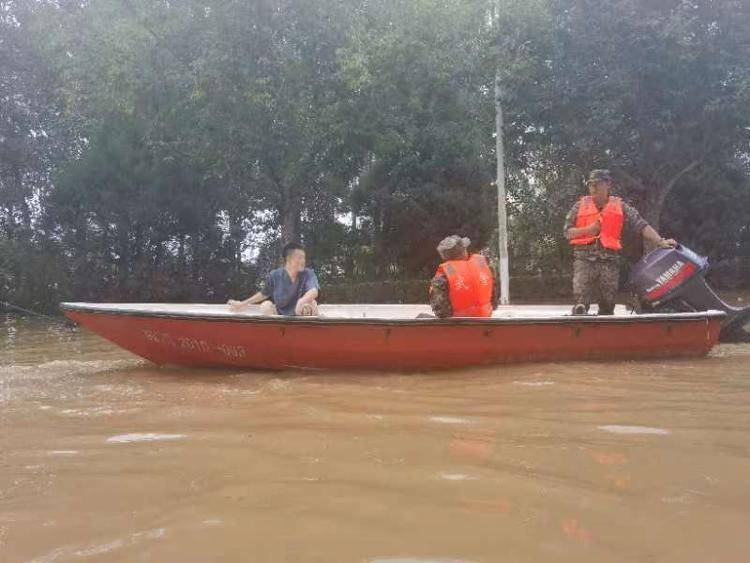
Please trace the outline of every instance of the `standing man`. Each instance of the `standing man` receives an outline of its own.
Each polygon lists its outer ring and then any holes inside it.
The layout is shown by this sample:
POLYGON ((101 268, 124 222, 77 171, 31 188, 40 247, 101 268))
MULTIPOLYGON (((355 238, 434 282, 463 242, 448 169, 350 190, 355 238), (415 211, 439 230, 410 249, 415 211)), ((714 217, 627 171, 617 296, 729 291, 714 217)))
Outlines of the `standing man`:
POLYGON ((431 308, 437 318, 458 317, 490 317, 497 304, 497 295, 494 286, 494 276, 484 257, 479 254, 469 255, 467 251, 470 242, 468 238, 452 235, 442 240, 436 249, 443 260, 431 281, 429 291, 431 308))
POLYGON ((614 183, 609 170, 599 169, 591 171, 586 183, 589 193, 573 206, 566 217, 564 231, 565 236, 573 246, 574 264, 573 277, 574 315, 587 315, 591 302, 598 302, 600 315, 613 315, 619 279, 619 256, 622 249, 621 236, 624 228, 642 236, 644 240, 655 246, 665 248, 674 247, 677 243, 672 239, 663 239, 640 215, 634 208, 626 204, 620 198, 609 195, 614 183))
POLYGON ((290 243, 284 246, 282 253, 284 264, 282 268, 275 269, 268 274, 260 291, 243 301, 229 300, 228 305, 232 311, 238 311, 252 304, 260 304, 261 313, 265 315, 306 316, 318 316, 317 300, 319 293, 319 286, 317 278, 313 270, 305 267, 306 263, 306 255, 304 247, 296 243, 290 243))

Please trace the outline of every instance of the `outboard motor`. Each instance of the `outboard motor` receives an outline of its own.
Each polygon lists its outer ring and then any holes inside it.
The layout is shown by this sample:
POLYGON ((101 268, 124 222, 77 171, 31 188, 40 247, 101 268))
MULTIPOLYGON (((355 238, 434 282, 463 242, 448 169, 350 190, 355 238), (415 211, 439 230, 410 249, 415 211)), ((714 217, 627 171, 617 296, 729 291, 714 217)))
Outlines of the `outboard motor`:
POLYGON ((682 312, 716 310, 724 311, 727 315, 722 324, 720 340, 724 342, 750 342, 750 333, 744 330, 744 325, 750 322, 750 307, 740 308, 732 307, 721 300, 707 284, 704 276, 708 268, 708 258, 700 256, 684 246, 679 245, 673 249, 656 249, 649 253, 633 266, 630 278, 630 284, 634 291, 638 301, 639 312, 682 312))

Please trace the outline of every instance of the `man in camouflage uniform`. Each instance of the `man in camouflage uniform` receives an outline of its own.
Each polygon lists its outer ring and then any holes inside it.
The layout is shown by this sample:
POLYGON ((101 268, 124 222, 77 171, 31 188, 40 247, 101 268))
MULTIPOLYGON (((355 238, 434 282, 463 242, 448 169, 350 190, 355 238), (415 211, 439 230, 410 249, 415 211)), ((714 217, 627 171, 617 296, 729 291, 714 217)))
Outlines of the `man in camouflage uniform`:
MULTIPOLYGON (((574 315, 587 314, 591 303, 598 302, 600 315, 611 315, 614 311, 619 279, 619 251, 603 247, 598 236, 601 228, 600 220, 586 228, 576 228, 581 199, 568 212, 565 221, 564 233, 568 241, 582 236, 597 236, 592 244, 574 245, 573 291, 575 303, 573 310, 574 315)), ((622 212, 624 220, 623 230, 641 235, 645 241, 652 245, 665 248, 677 246, 673 239, 663 239, 640 215, 636 209, 622 202, 622 212)), ((608 170, 598 169, 591 172, 586 182, 590 194, 599 211, 608 203, 613 182, 612 177, 608 170)))
MULTIPOLYGON (((448 318, 454 315, 449 293, 450 288, 447 277, 442 273, 437 273, 430 282, 430 305, 435 315, 439 318, 448 318)), ((436 249, 443 261, 469 259, 467 249, 471 243, 470 239, 453 235, 442 240, 436 249)), ((496 284, 497 276, 495 270, 490 266, 493 280, 491 301, 493 310, 498 306, 498 294, 496 284)))

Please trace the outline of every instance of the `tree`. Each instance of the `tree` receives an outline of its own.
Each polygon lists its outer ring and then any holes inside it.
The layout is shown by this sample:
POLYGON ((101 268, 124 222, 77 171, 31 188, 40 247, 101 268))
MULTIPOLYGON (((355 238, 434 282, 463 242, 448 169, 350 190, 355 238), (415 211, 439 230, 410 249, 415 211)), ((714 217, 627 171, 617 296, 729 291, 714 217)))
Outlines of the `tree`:
POLYGON ((215 158, 224 173, 236 174, 233 183, 242 183, 261 207, 271 211, 284 243, 300 238, 302 219, 325 198, 329 206, 342 194, 333 188, 345 185, 356 172, 356 157, 349 152, 349 130, 341 116, 347 105, 338 71, 337 52, 345 40, 348 14, 345 3, 334 0, 318 2, 289 0, 281 2, 216 2, 205 25, 211 38, 199 58, 193 95, 199 108, 200 127, 209 132, 214 145, 222 153, 215 158), (227 128, 217 127, 216 120, 227 128))
POLYGON ((371 243, 377 266, 375 276, 397 277, 432 272, 436 259, 435 248, 440 239, 454 231, 470 236, 479 248, 487 243, 494 224, 492 209, 489 204, 493 160, 492 121, 484 118, 492 112, 492 56, 486 48, 489 39, 486 7, 472 2, 443 3, 425 0, 407 3, 382 0, 368 5, 343 54, 342 64, 346 81, 358 109, 352 125, 360 132, 361 147, 368 157, 351 198, 355 213, 371 231, 371 243))
POLYGON ((494 76, 498 70, 504 118, 512 274, 558 273, 567 268, 569 248, 561 234, 564 213, 582 190, 581 180, 592 167, 614 168, 622 195, 635 202, 651 222, 725 264, 748 254, 750 95, 750 15, 745 1, 677 0, 457 0, 319 0, 182 0, 176 3, 141 0, 0 0, 0 288, 19 302, 51 308, 57 299, 225 300, 229 293, 250 291, 259 271, 276 265, 281 242, 300 238, 308 247, 324 282, 416 279, 417 289, 435 269, 437 241, 453 231, 471 237, 476 247, 492 248, 495 238, 494 76))
POLYGON ((50 98, 51 83, 47 67, 34 48, 33 38, 29 32, 29 19, 33 17, 34 2, 1 0, 0 5, 0 234, 11 239, 30 239, 33 233, 34 199, 40 204, 48 186, 49 158, 53 147, 45 128, 45 122, 54 110, 50 98))
POLYGON ((621 0, 610 2, 605 10, 597 0, 568 0, 555 2, 557 20, 556 33, 557 49, 551 63, 553 84, 545 128, 557 150, 551 154, 557 166, 574 166, 583 171, 594 167, 613 168, 627 193, 639 201, 645 217, 658 229, 668 194, 695 174, 748 147, 750 139, 750 67, 750 9, 745 1, 621 0))

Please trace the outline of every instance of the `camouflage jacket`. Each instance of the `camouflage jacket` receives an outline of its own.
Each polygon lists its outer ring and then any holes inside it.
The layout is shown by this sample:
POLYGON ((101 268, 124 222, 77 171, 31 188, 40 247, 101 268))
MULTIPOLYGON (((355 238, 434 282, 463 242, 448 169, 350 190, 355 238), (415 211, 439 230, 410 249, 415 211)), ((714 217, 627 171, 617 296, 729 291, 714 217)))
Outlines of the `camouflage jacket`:
MULTIPOLYGON (((597 239, 594 243, 587 245, 576 245, 573 250, 575 258, 584 259, 593 261, 598 259, 613 260, 618 258, 620 252, 604 248, 597 239)), ((637 210, 631 206, 623 202, 624 229, 633 233, 640 234, 648 224, 641 216, 637 210)), ((566 216, 563 233, 565 234, 567 230, 575 226, 577 216, 580 205, 580 200, 575 203, 566 216)))
MULTIPOLYGON (((449 294, 449 285, 447 277, 444 274, 440 273, 433 277, 430 283, 430 305, 435 315, 439 318, 447 318, 452 316, 453 312, 449 294)), ((493 278, 492 295, 491 301, 493 309, 497 307, 499 298, 498 283, 498 279, 495 268, 490 266, 493 278)))

